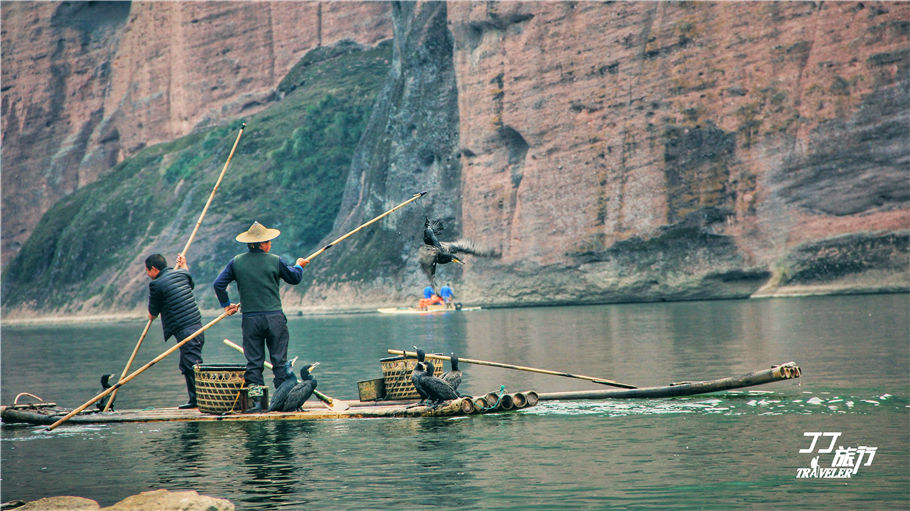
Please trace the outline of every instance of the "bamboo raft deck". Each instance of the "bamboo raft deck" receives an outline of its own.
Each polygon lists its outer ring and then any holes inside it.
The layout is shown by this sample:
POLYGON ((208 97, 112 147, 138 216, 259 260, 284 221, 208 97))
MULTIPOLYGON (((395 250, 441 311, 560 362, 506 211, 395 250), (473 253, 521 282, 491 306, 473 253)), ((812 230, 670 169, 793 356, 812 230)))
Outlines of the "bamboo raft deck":
MULTIPOLYGON (((500 399, 489 404, 490 398, 484 397, 456 399, 436 408, 416 405, 416 401, 384 401, 368 402, 336 400, 336 402, 346 405, 346 409, 330 409, 317 401, 305 403, 301 411, 294 412, 234 413, 217 414, 201 412, 197 409, 179 409, 175 407, 148 409, 119 410, 104 412, 86 410, 70 418, 67 423, 83 424, 153 422, 204 422, 313 420, 422 417, 451 417, 506 412, 537 405, 536 393, 531 391, 526 393, 506 394, 500 399)), ((19 404, 0 407, 0 415, 4 423, 25 423, 39 425, 51 425, 73 409, 59 407, 54 403, 42 402, 29 404, 19 404)))

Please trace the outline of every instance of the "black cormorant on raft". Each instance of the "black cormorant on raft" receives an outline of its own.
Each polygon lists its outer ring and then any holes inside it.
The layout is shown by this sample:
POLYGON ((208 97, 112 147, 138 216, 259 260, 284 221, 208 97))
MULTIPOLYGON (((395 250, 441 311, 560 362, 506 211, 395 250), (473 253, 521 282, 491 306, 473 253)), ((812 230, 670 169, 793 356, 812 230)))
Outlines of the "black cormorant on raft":
POLYGON ((309 373, 318 366, 320 362, 316 362, 302 368, 300 373, 301 377, 300 381, 293 386, 288 393, 282 411, 295 411, 300 410, 303 405, 313 394, 317 386, 317 380, 309 373))
POLYGON ((283 409, 289 393, 294 386, 300 381, 292 370, 296 357, 293 360, 289 361, 285 364, 287 377, 284 382, 280 385, 271 399, 268 411, 285 411, 283 409))
POLYGON ((454 400, 459 398, 458 394, 452 386, 444 380, 438 377, 432 375, 431 370, 427 368, 428 362, 418 362, 414 370, 412 379, 419 394, 426 395, 426 402, 431 408, 435 408, 448 401, 454 400))
POLYGON ((422 405, 426 403, 428 396, 418 382, 420 378, 426 373, 427 369, 424 363, 425 359, 425 352, 415 346, 414 347, 416 351, 418 363, 412 371, 411 377, 411 381, 420 398, 417 405, 422 405))
MULTIPOLYGON (((102 387, 102 391, 106 390, 114 384, 110 381, 117 378, 116 374, 106 374, 101 376, 100 383, 102 387)), ((112 399, 112 396, 107 396, 96 403, 97 410, 102 411, 110 400, 112 399)), ((113 411, 113 403, 108 410, 113 411)))
POLYGON ((451 370, 447 371, 439 377, 447 383, 457 392, 458 388, 462 382, 463 377, 463 373, 458 367, 458 358, 454 353, 450 353, 450 358, 451 370))

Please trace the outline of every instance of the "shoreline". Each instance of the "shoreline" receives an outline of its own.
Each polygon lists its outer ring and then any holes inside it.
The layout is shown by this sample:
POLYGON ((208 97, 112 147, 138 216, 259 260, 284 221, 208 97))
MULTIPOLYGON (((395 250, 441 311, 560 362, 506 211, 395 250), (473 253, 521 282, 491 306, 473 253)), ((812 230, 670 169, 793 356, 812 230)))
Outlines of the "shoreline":
MULTIPOLYGON (((96 323, 108 323, 134 321, 138 322, 147 321, 147 317, 129 313, 112 313, 106 314, 75 316, 51 316, 17 317, 12 318, 0 317, 0 326, 33 326, 67 324, 96 323)), ((286 316, 290 319, 304 315, 326 315, 357 314, 375 312, 377 309, 339 309, 333 310, 316 309, 312 310, 303 310, 285 311, 286 316)), ((203 323, 207 318, 212 319, 220 315, 219 311, 202 310, 203 323)))
MULTIPOLYGON (((781 299, 830 296, 882 295, 889 294, 910 294, 910 289, 904 286, 897 286, 890 288, 880 288, 826 289, 813 286, 802 286, 790 288, 779 288, 772 292, 760 290, 750 296, 734 298, 701 298, 697 300, 680 300, 654 301, 650 303, 667 303, 693 301, 732 300, 754 300, 781 299)), ((7 317, 0 313, 0 326, 33 326, 90 323, 101 323, 135 321, 140 322, 148 319, 141 312, 114 312, 105 314, 74 316, 69 315, 59 316, 7 317)), ((289 308, 284 311, 289 319, 306 315, 340 315, 374 313, 380 307, 396 307, 412 305, 408 302, 379 304, 375 307, 335 307, 289 308)), ((532 303, 499 303, 479 304, 485 309, 565 306, 576 305, 615 305, 627 303, 648 303, 637 300, 630 301, 555 303, 550 302, 532 303)), ((202 310, 203 317, 218 317, 220 310, 202 310)))

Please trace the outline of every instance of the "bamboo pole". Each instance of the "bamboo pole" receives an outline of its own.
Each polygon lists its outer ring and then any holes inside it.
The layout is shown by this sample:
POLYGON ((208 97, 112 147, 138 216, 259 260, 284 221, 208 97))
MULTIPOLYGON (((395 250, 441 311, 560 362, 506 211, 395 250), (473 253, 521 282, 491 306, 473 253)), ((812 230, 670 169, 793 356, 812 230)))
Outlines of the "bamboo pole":
MULTIPOLYGON (((120 376, 118 382, 122 382, 124 377, 126 376, 138 352, 141 345, 155 318, 150 318, 147 323, 140 337, 135 346, 133 351, 120 376)), ((103 412, 109 411, 116 396, 118 390, 114 390, 104 407, 103 412)))
MULTIPOLYGON (((342 411, 350 407, 346 404, 328 396, 319 391, 314 389, 313 394, 324 404, 329 408, 335 411, 342 411)), ((242 347, 233 342, 228 339, 223 339, 223 342, 227 345, 243 353, 245 352, 242 347)), ((270 369, 274 367, 269 361, 264 361, 264 366, 270 369)))
POLYGON ((185 258, 188 250, 193 241, 206 213, 223 178, 233 156, 245 128, 245 121, 242 125, 224 166, 202 211, 184 248, 180 254, 185 258))
POLYGON ((523 393, 518 392, 511 394, 511 400, 515 408, 524 408, 527 403, 527 399, 523 393))
POLYGON ((221 315, 186 338, 164 352, 111 387, 107 389, 79 407, 69 413, 48 427, 49 431, 54 429, 64 422, 86 409, 86 408, 109 394, 114 392, 126 383, 130 381, 146 370, 178 349, 182 346, 202 333, 221 320, 230 314, 224 311, 221 315))
MULTIPOLYGON (((522 366, 458 357, 458 361, 471 364, 489 366, 537 373, 581 379, 601 384, 630 389, 635 389, 635 386, 610 380, 581 375, 522 366)), ((387 349, 388 354, 402 355, 408 358, 414 358, 417 356, 415 352, 410 352, 399 350, 387 349)), ((424 357, 442 360, 450 360, 449 356, 433 354, 426 354, 424 357)))
POLYGON ((801 373, 800 369, 793 361, 764 370, 745 374, 741 376, 724 378, 715 380, 694 382, 671 385, 663 387, 651 387, 628 390, 569 391, 565 392, 539 393, 539 400, 566 400, 589 399, 654 398, 672 397, 694 395, 753 386, 776 381, 800 377, 801 373))
POLYGON ((354 234, 360 230, 376 222, 384 217, 401 208, 409 203, 414 201, 428 193, 425 191, 423 192, 415 193, 411 198, 394 207, 342 236, 318 250, 306 258, 307 261, 311 260, 333 246, 354 234))

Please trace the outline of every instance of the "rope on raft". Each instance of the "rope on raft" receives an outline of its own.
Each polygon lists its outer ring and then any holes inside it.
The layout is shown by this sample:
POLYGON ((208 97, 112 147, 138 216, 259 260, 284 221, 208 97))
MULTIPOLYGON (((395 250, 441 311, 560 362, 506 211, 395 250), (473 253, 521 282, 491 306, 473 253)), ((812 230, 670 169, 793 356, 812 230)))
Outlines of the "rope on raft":
POLYGON ((484 411, 493 410, 499 407, 500 404, 503 396, 505 393, 505 385, 501 385, 500 387, 498 399, 497 399, 496 403, 490 406, 487 406, 483 408, 484 411))
POLYGON ((17 394, 14 400, 14 405, 19 405, 18 401, 20 397, 27 396, 34 398, 43 403, 46 401, 41 398, 33 394, 26 392, 22 392, 18 394, 17 394))

